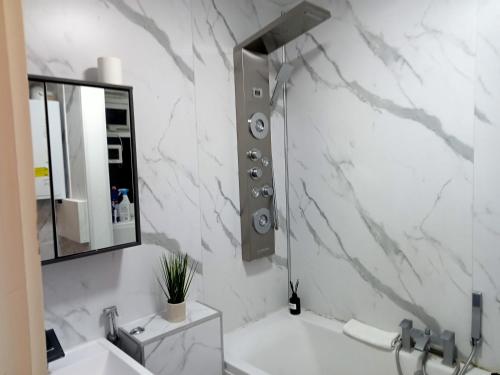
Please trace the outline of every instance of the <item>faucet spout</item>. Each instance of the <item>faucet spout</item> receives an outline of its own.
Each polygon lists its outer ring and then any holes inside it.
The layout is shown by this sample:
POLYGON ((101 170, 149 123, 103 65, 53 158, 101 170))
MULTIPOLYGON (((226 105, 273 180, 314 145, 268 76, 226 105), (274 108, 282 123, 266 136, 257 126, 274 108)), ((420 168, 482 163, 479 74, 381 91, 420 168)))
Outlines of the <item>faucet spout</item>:
POLYGON ((117 306, 110 306, 112 307, 108 307, 103 310, 103 314, 105 315, 108 320, 108 326, 109 332, 106 336, 108 340, 114 344, 116 344, 119 340, 117 327, 116 322, 116 318, 118 314, 117 306))
POLYGON ((415 343, 414 348, 419 351, 425 353, 429 351, 431 340, 431 336, 430 331, 426 330, 423 334, 416 337, 415 338, 415 343))

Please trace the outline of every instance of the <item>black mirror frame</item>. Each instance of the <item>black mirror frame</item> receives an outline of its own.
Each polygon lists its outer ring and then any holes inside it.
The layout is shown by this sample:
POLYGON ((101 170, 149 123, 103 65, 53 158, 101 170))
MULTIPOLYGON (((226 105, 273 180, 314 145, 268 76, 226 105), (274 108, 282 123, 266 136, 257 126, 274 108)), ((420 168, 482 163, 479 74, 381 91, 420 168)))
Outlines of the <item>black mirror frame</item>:
MULTIPOLYGON (((46 84, 64 84, 127 91, 129 96, 130 120, 131 146, 133 158, 132 162, 134 195, 135 200, 134 204, 136 213, 135 218, 136 242, 132 242, 84 252, 66 256, 58 256, 57 245, 54 241, 54 246, 55 258, 41 261, 41 266, 60 262, 109 252, 122 249, 141 245, 140 202, 138 184, 137 161, 134 113, 133 88, 130 86, 117 85, 97 82, 77 80, 28 74, 28 82, 38 82, 43 83, 44 87, 45 113, 46 128, 49 129, 46 98, 46 84)), ((55 216, 54 198, 51 196, 52 208, 52 222, 54 237, 57 238, 56 224, 54 220, 55 216)), ((48 136, 49 167, 51 170, 50 141, 48 136)), ((50 174, 50 187, 52 196, 53 186, 52 174, 50 174)))

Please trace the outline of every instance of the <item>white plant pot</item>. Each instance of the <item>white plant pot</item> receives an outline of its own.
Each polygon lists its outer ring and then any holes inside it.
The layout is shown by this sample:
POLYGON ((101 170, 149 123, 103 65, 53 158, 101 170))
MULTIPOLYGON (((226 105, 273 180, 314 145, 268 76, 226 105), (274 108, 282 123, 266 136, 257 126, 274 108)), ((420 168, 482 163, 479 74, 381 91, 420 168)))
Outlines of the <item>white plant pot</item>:
POLYGON ((186 318, 186 302, 184 301, 185 302, 175 304, 167 303, 165 318, 167 320, 170 322, 181 322, 185 320, 186 318))

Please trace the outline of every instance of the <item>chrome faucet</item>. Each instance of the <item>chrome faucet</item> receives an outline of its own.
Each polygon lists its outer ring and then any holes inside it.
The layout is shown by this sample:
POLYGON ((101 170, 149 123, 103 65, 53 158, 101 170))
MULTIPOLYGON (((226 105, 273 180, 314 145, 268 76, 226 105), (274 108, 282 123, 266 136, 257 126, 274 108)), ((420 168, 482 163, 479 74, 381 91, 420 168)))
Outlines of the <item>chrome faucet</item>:
POLYGON ((414 340, 415 341, 414 346, 415 349, 421 352, 426 352, 430 349, 431 339, 431 333, 429 329, 427 328, 423 333, 421 332, 417 332, 420 334, 415 335, 414 340))
POLYGON ((117 308, 117 306, 111 306, 104 309, 103 312, 108 321, 108 327, 109 331, 107 335, 106 336, 109 341, 115 344, 117 343, 119 339, 118 332, 116 324, 116 317, 119 316, 117 308))
POLYGON ((425 375, 425 365, 427 358, 428 353, 430 349, 431 339, 431 334, 430 329, 426 328, 424 332, 420 331, 415 333, 414 338, 414 349, 422 352, 418 359, 417 365, 417 369, 414 375, 425 375))
POLYGON ((410 352, 413 348, 424 353, 423 359, 431 348, 441 350, 443 357, 442 363, 447 366, 454 367, 457 358, 455 342, 455 333, 447 330, 438 335, 433 333, 427 328, 425 331, 414 328, 412 320, 405 319, 399 324, 402 330, 401 339, 403 351, 410 352))

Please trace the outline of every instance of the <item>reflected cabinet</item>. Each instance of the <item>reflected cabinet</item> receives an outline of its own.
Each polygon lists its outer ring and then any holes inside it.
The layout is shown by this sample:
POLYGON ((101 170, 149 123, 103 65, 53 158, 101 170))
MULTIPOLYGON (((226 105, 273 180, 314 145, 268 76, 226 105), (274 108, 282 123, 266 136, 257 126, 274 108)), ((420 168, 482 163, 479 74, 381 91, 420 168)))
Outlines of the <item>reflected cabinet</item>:
POLYGON ((38 219, 38 234, 42 264, 46 264, 128 247, 140 244, 140 220, 135 143, 132 87, 112 85, 29 75, 29 101, 32 136, 34 171, 38 219))

